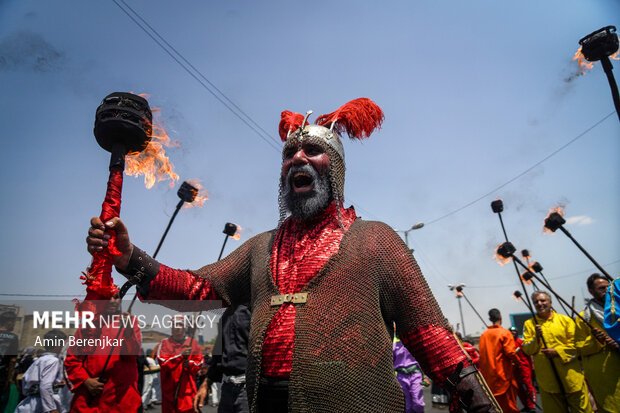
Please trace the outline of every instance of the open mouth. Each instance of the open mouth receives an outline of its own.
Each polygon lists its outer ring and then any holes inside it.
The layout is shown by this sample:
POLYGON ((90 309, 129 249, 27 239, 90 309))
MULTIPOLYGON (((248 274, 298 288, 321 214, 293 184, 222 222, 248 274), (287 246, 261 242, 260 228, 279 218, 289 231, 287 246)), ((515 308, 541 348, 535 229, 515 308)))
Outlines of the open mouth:
POLYGON ((306 192, 312 190, 314 186, 314 181, 313 177, 309 174, 304 172, 295 172, 292 176, 290 180, 291 186, 296 193, 306 192))

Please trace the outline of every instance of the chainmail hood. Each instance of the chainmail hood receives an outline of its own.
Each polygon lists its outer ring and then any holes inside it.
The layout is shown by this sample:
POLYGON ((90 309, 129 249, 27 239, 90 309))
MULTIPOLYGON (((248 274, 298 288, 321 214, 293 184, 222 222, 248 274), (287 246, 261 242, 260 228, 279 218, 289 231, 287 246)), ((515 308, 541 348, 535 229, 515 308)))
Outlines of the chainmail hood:
MULTIPOLYGON (((346 132, 350 138, 359 139, 367 138, 375 129, 380 128, 384 118, 381 108, 368 98, 359 98, 345 104, 335 111, 318 117, 315 125, 308 124, 307 120, 312 111, 308 111, 306 116, 288 111, 282 112, 279 127, 279 134, 284 144, 283 155, 291 146, 301 148, 302 143, 310 143, 320 146, 330 156, 329 177, 333 200, 335 200, 338 212, 344 201, 345 158, 343 145, 339 136, 346 132)), ((287 212, 283 198, 283 194, 285 182, 281 176, 278 200, 280 214, 278 227, 284 221, 287 212)))

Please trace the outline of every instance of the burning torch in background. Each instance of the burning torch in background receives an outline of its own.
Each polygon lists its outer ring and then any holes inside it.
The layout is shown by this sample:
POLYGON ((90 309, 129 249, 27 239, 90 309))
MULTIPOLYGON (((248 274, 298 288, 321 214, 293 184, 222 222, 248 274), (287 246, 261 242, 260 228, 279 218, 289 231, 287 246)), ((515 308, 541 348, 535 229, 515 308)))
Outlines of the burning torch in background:
POLYGON ((519 259, 513 255, 516 249, 511 242, 505 242, 498 247, 497 252, 498 254, 507 259, 511 259, 525 269, 524 277, 527 281, 527 279, 535 278, 559 300, 571 309, 590 329, 594 328, 584 317, 580 315, 578 311, 561 296, 548 284, 539 277, 534 273, 530 271, 526 265, 519 259))
MULTIPOLYGON (((206 194, 196 180, 188 180, 183 182, 177 192, 177 195, 180 199, 175 209, 152 257, 156 258, 165 239, 179 211, 183 206, 188 207, 192 205, 202 206, 207 199, 208 199, 206 194)), ((129 280, 120 288, 119 297, 122 299, 133 284, 129 280)), ((137 296, 137 291, 132 300, 128 309, 130 313, 137 296)))
POLYGON ((549 233, 555 233, 556 230, 559 229, 569 238, 573 241, 573 242, 587 257, 604 275, 608 279, 610 283, 613 282, 613 279, 598 263, 575 239, 563 226, 566 222, 562 215, 563 215, 563 207, 558 207, 552 209, 550 213, 547 216, 544 221, 543 231, 549 233))
POLYGON ((574 60, 578 60, 579 65, 588 69, 592 67, 592 63, 584 64, 582 57, 589 62, 593 62, 600 61, 609 81, 614 104, 617 114, 620 120, 620 97, 615 79, 612 71, 613 67, 609 58, 617 59, 619 44, 619 40, 617 35, 615 26, 607 26, 596 31, 586 36, 579 40, 580 48, 575 55, 574 60))
MULTIPOLYGON (((512 261, 521 263, 521 265, 527 269, 523 263, 518 258, 514 256, 516 249, 508 240, 496 248, 496 255, 502 257, 506 260, 510 260, 512 257, 512 261)), ((556 380, 563 396, 567 394, 566 393, 553 359, 549 359, 550 364, 556 380)), ((526 292, 527 306, 531 314, 533 323, 537 324, 535 313, 532 305, 526 292)), ((541 336, 543 348, 548 348, 544 336, 541 336)), ((522 288, 526 291, 522 280, 515 263, 515 268, 517 269, 517 273, 521 282, 522 288)), ((515 291, 515 298, 519 299, 521 295, 520 291, 515 291)))
MULTIPOLYGON (((503 201, 500 199, 495 199, 491 204, 492 211, 498 215, 503 233, 505 238, 506 242, 509 242, 501 214, 504 208, 503 201)), ((514 267, 518 278, 525 295, 527 302, 528 307, 531 309, 533 308, 525 286, 524 281, 521 277, 519 270, 516 264, 513 259, 514 267)), ((496 253, 496 257, 502 266, 507 262, 507 259, 502 260, 500 259, 501 255, 496 253)))

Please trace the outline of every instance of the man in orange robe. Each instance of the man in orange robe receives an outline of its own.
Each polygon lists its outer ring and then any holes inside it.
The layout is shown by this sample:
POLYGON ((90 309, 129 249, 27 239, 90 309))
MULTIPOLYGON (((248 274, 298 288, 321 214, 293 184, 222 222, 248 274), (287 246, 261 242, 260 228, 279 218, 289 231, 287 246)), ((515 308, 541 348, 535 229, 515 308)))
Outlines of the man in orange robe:
POLYGON ((520 361, 516 353, 514 339, 511 333, 506 329, 501 326, 502 320, 500 311, 496 308, 489 310, 489 319, 493 324, 481 335, 479 344, 480 354, 480 370, 496 399, 505 413, 519 413, 516 402, 518 386, 514 369, 520 365, 520 361))
POLYGON ((194 339, 185 334, 185 326, 183 322, 183 315, 174 317, 171 332, 171 337, 161 341, 156 355, 161 368, 160 373, 160 378, 162 389, 162 413, 180 413, 193 411, 193 399, 197 392, 195 377, 203 362, 203 358, 200 348, 194 339))

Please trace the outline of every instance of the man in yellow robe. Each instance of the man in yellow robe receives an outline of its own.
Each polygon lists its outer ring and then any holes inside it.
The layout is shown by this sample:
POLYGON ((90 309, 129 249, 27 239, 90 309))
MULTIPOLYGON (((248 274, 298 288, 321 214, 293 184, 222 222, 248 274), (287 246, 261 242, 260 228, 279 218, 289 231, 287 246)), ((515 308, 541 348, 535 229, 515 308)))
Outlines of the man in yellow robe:
POLYGON ((570 410, 571 413, 584 412, 588 413, 593 411, 588 398, 586 383, 577 357, 577 351, 574 340, 575 330, 575 322, 569 317, 556 313, 551 308, 551 298, 547 292, 536 291, 532 295, 533 304, 537 313, 534 319, 527 320, 524 324, 524 343, 522 348, 525 353, 533 356, 534 364, 544 413, 564 413, 570 410), (557 377, 552 367, 555 366, 557 377), (561 386, 558 382, 558 376, 561 381, 561 386))
POLYGON ((582 357, 582 361, 585 375, 598 406, 599 413, 607 412, 620 413, 620 354, 618 344, 607 335, 603 327, 603 318, 605 294, 610 282, 600 274, 596 273, 590 276, 587 281, 588 289, 593 298, 588 301, 584 310, 580 314, 595 328, 591 330, 580 318, 576 319, 577 328, 575 337, 577 348, 582 357))

